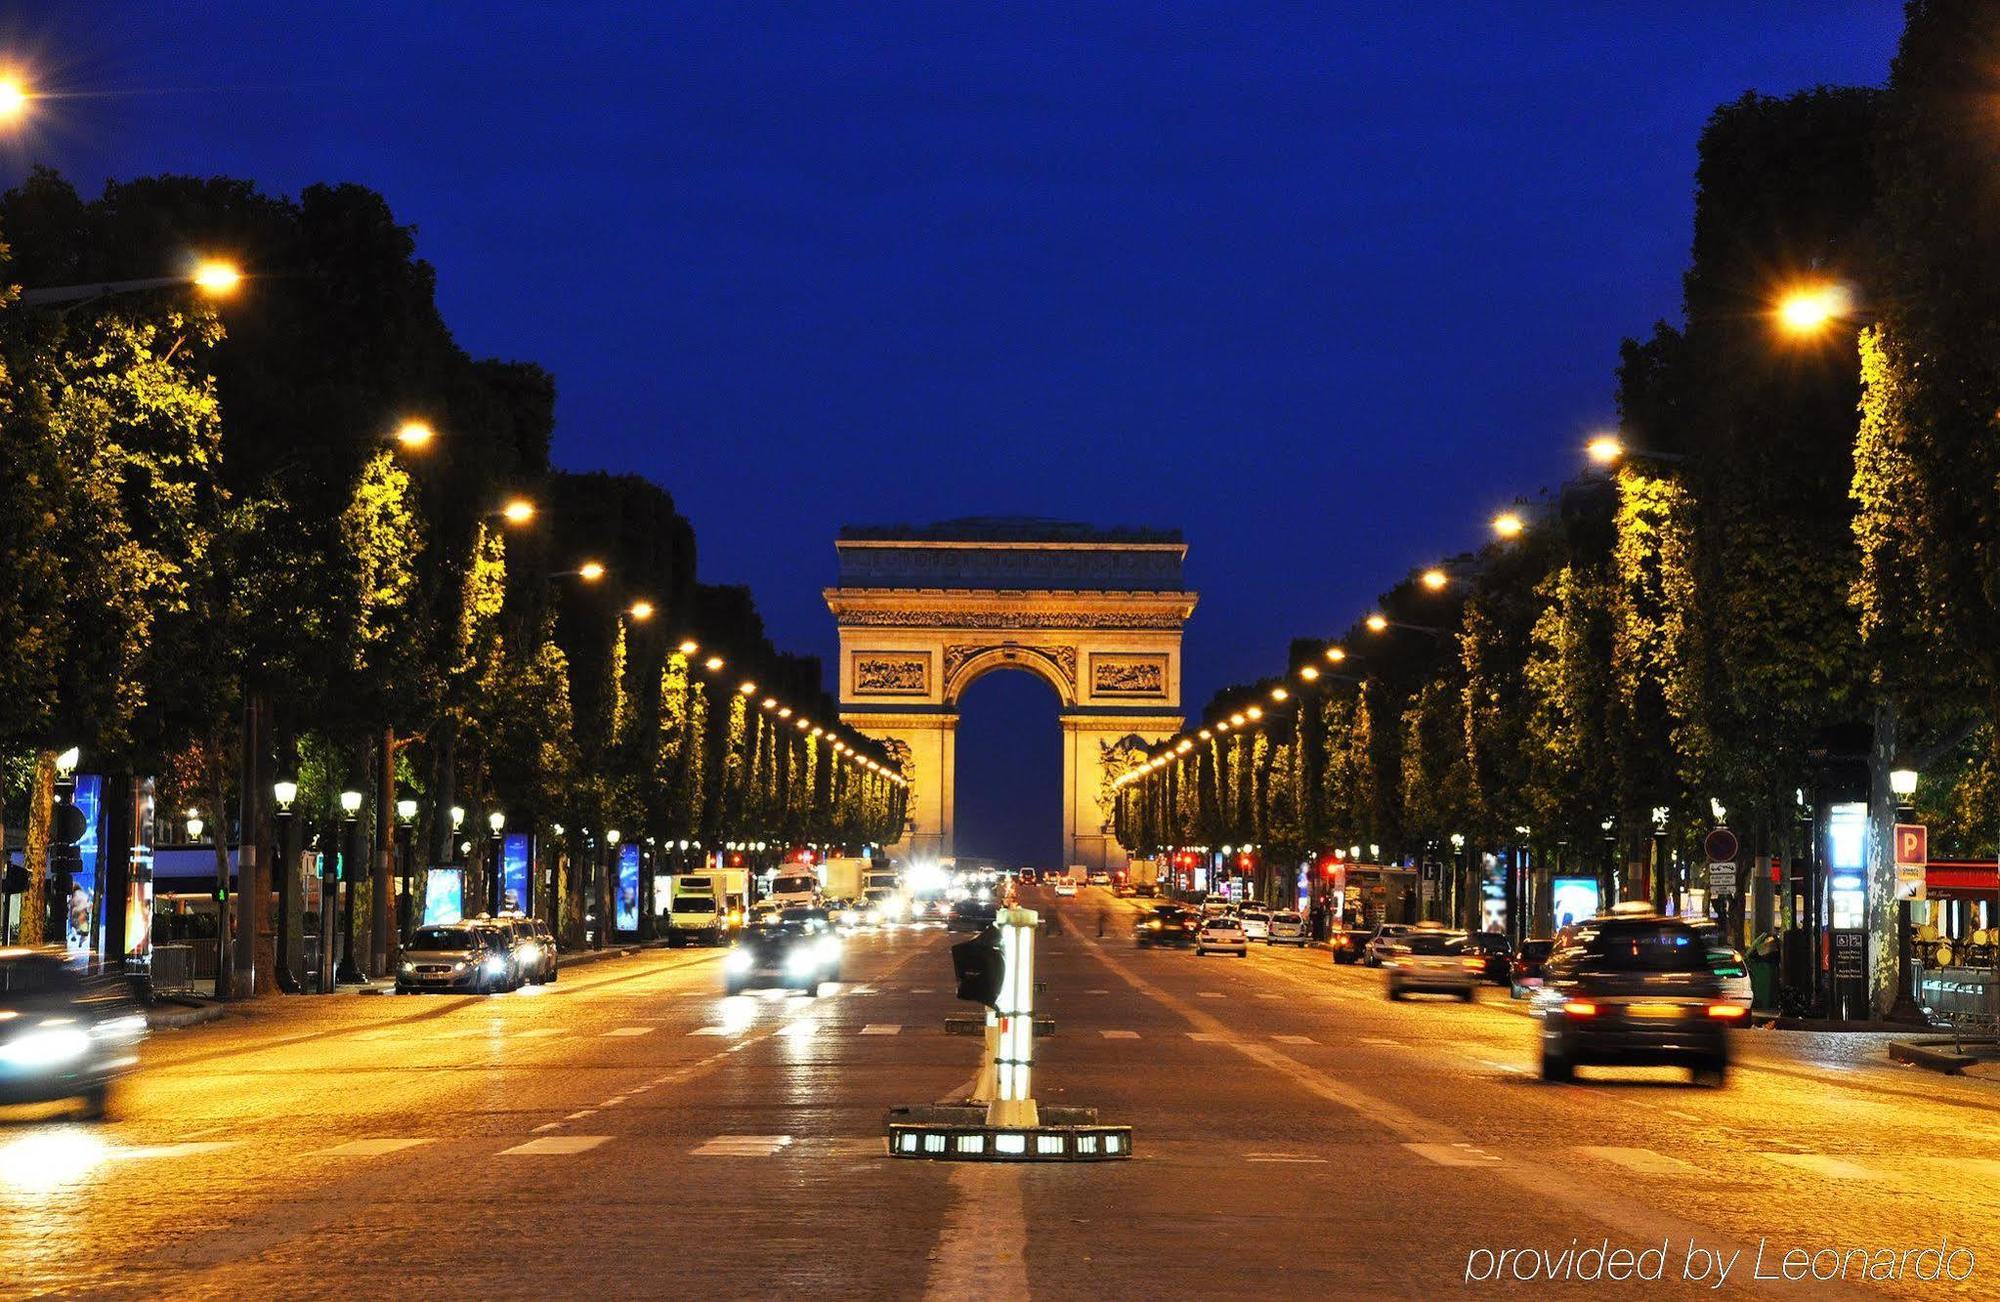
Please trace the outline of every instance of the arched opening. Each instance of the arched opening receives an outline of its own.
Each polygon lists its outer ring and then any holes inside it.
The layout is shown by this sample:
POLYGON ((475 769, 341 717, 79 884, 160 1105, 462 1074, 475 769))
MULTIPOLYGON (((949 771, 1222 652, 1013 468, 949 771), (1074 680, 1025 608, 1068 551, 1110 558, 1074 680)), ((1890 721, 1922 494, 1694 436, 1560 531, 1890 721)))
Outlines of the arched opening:
POLYGON ((955 848, 958 857, 994 859, 1004 866, 1061 867, 1064 863, 1062 731, 1059 716, 1060 702, 1051 685, 1037 671, 985 672, 960 694, 956 747, 955 848))

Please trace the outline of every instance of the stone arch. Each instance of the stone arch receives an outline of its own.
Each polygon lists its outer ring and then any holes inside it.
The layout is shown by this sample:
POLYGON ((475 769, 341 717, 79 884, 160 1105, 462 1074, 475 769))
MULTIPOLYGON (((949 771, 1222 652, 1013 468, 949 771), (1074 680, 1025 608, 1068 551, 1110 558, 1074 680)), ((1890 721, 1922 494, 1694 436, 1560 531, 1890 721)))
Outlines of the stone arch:
POLYGON ((976 647, 947 646, 944 651, 945 670, 942 691, 945 706, 955 711, 966 691, 979 679, 996 670, 1018 669, 1039 677, 1053 689, 1062 709, 1072 709, 1078 701, 1074 672, 1075 649, 1071 647, 1024 646, 1010 642, 976 647))

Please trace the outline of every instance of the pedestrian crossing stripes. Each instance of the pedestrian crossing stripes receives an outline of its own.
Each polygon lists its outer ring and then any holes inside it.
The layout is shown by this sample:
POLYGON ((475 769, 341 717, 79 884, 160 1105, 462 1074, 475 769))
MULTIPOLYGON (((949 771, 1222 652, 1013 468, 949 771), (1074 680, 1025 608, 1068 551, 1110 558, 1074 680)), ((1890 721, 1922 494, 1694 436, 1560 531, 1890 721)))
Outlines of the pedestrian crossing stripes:
POLYGON ((1309 1045, 1317 1043, 1313 1038, 1305 1035, 1285 1034, 1272 1037, 1276 1042, 1293 1045, 1309 1045))
POLYGON ((571 1155, 588 1151, 609 1141, 612 1136, 563 1136, 549 1135, 501 1150, 499 1156, 556 1156, 571 1155))
POLYGON ((793 1140, 790 1135, 720 1135, 691 1150, 694 1156, 773 1156, 792 1144, 793 1140))
POLYGON ((622 1026, 608 1030, 603 1033, 606 1037, 634 1037, 650 1034, 659 1028, 648 1026, 622 1026))
POLYGON ((391 1138, 383 1137, 352 1140, 320 1151, 317 1156, 361 1157, 385 1155, 424 1145, 435 1141, 424 1138, 391 1138))
POLYGON ((1137 1032, 1129 1030, 1120 1030, 1107 1029, 1099 1031, 1103 1039, 1136 1039, 1140 1038, 1137 1032))
POLYGON ((1761 1153, 1765 1160, 1802 1170, 1827 1178, 1844 1181, 1866 1181, 1878 1178, 1878 1174, 1868 1167, 1838 1158, 1808 1153, 1761 1153))
POLYGON ((1641 1148, 1609 1146, 1580 1146, 1577 1151, 1586 1156, 1599 1159, 1641 1174, 1657 1175, 1698 1176, 1706 1174, 1692 1164, 1670 1156, 1641 1148))
POLYGON ((1434 1143, 1405 1143, 1404 1148, 1436 1164, 1446 1166, 1478 1166, 1499 1162, 1499 1157, 1467 1143, 1438 1144, 1434 1143))
POLYGON ((900 1024, 867 1024, 862 1027, 860 1034, 867 1036, 891 1036, 899 1034, 902 1028, 900 1024))

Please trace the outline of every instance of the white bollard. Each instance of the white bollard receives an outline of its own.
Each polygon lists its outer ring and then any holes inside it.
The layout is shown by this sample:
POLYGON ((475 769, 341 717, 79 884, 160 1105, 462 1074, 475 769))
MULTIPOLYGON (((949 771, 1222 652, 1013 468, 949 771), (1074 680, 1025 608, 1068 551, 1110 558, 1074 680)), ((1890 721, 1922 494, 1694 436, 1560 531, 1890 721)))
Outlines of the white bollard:
POLYGON ((988 1105, 987 1125, 1033 1127, 1039 1124, 1037 1106, 1032 1094, 1033 1004, 1034 982, 1033 962, 1035 929, 1039 920, 1034 911, 1016 906, 997 910, 995 921, 1000 937, 1004 971, 997 1007, 989 1016, 988 1035, 995 1090, 988 1105))

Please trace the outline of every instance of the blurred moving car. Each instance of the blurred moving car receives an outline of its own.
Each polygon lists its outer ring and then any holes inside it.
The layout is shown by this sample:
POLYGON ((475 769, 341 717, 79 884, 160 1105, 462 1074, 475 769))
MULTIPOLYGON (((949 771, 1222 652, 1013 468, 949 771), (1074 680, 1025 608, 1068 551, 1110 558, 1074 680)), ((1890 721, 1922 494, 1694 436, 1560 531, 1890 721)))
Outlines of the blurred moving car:
POLYGON ((1303 948, 1309 943, 1309 937, 1304 919, 1297 912, 1289 910, 1275 910, 1269 916, 1265 940, 1268 945, 1274 946, 1288 944, 1303 948))
POLYGON ((1721 983, 1723 998, 1747 1011, 1752 1008, 1753 992, 1746 961, 1742 953, 1729 943, 1720 925, 1706 922, 1696 922, 1695 927, 1702 940, 1709 964, 1721 983))
POLYGON ((1464 947, 1466 955, 1483 958, 1483 966, 1479 973, 1479 980, 1502 987, 1510 984, 1513 946, 1504 934, 1493 932, 1473 932, 1465 936, 1464 947))
POLYGON ((401 994, 430 990, 494 993, 512 990, 519 986, 511 927, 504 929, 476 920, 419 927, 402 951, 396 979, 396 991, 401 994))
POLYGON ((1728 1027, 1742 1024, 1746 1010, 1725 998, 1699 929, 1677 918, 1625 915, 1591 919, 1546 963, 1544 988, 1535 1000, 1541 1019, 1541 1071, 1544 1081, 1571 1081, 1578 1066, 1686 1066, 1696 1084, 1721 1086, 1726 1079, 1729 1057, 1728 1027))
POLYGON ((1078 886, 1074 880, 1067 878, 1057 878, 1053 887, 1053 894, 1058 897, 1075 897, 1078 893, 1078 886))
POLYGON ((725 990, 730 996, 761 988, 790 988, 817 997, 822 982, 839 980, 841 952, 839 937, 820 910, 788 909, 781 911, 776 921, 744 933, 724 958, 725 990))
POLYGON ((1269 934, 1270 910, 1257 906, 1251 906, 1242 910, 1240 917, 1247 939, 1252 940, 1268 940, 1269 934))
POLYGON ((1232 953, 1239 957, 1247 957, 1248 943, 1241 921, 1232 915, 1225 914, 1208 918, 1202 922, 1195 938, 1196 955, 1205 955, 1211 952, 1232 953))
POLYGON ((1542 987, 1544 967, 1554 949, 1555 941, 1549 937, 1524 940, 1510 963, 1509 984, 1515 997, 1523 997, 1542 987))
POLYGON ((1087 879, 1088 885, 1107 887, 1111 885, 1111 879, 1109 873, 1101 870, 1089 873, 1087 879))
POLYGON ((56 948, 0 947, 0 1104, 47 1103, 77 1098, 84 1117, 95 1120, 108 1114, 110 1089, 116 1078, 136 1063, 137 1045, 146 1033, 146 1017, 121 980, 114 977, 88 976, 56 948))
POLYGON ((1349 964, 1364 963, 1366 959, 1366 945, 1374 936, 1372 929, 1336 928, 1329 935, 1328 944, 1336 964, 1349 964))
POLYGON ((1135 928, 1136 946, 1140 948, 1163 946, 1185 947, 1192 943, 1198 925, 1188 911, 1175 904, 1158 904, 1135 928))
POLYGON ((997 905, 989 899, 966 898, 954 904, 946 921, 946 930, 951 931, 977 932, 993 924, 997 915, 997 905))
POLYGON ((1397 1001, 1412 993, 1450 994, 1470 1003, 1487 964, 1484 953, 1468 952, 1466 933, 1447 930, 1435 924, 1420 924, 1403 932, 1393 943, 1385 947, 1381 961, 1388 1000, 1397 1001))
POLYGON ((1363 961, 1365 965, 1379 967, 1390 948, 1399 942, 1402 936, 1415 929, 1409 924, 1383 924, 1376 928, 1363 947, 1363 961))

